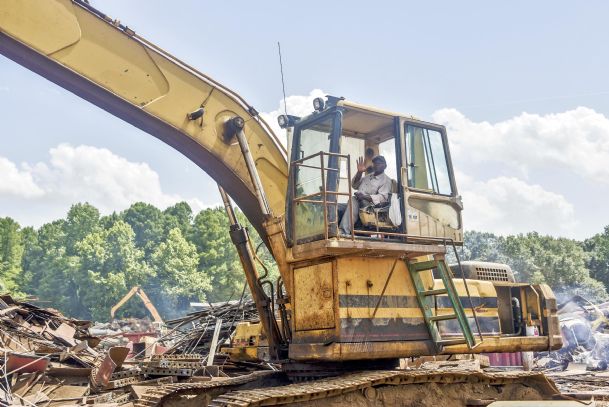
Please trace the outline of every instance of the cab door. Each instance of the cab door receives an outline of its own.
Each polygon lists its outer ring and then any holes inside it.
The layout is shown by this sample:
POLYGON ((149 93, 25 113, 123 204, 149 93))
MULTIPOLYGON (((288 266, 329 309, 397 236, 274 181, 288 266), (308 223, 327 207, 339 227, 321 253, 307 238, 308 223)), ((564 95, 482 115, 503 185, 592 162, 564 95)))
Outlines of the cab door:
POLYGON ((413 119, 399 118, 398 122, 400 137, 399 141, 401 160, 400 177, 399 181, 403 196, 403 215, 406 235, 409 241, 434 242, 450 239, 457 243, 462 243, 462 203, 456 187, 445 127, 430 123, 413 119))
POLYGON ((286 228, 289 246, 306 243, 327 238, 333 230, 336 235, 336 228, 332 229, 327 226, 331 224, 336 224, 335 210, 326 210, 325 205, 336 207, 335 193, 337 189, 339 180, 337 170, 339 164, 336 155, 339 151, 339 141, 341 129, 342 113, 339 109, 332 109, 324 113, 299 123, 295 128, 293 137, 286 204, 286 228))

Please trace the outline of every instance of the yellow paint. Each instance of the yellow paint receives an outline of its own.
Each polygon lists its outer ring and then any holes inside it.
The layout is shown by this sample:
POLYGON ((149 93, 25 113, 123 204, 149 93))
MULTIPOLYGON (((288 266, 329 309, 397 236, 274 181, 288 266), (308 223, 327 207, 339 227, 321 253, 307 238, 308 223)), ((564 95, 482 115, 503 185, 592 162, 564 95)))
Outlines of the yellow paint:
POLYGON ((334 314, 334 291, 332 273, 332 262, 327 262, 310 266, 298 268, 294 270, 294 301, 295 327, 297 331, 317 329, 327 329, 335 327, 334 314))
MULTIPOLYGON (((352 256, 337 259, 338 283, 338 293, 344 295, 381 295, 382 292, 396 259, 385 257, 378 258, 370 257, 360 257, 352 256)), ((404 261, 398 260, 393 273, 384 294, 389 295, 409 296, 414 297, 416 293, 406 267, 404 261)), ((421 273, 422 278, 427 287, 431 288, 433 281, 431 271, 421 273)))
POLYGON ((1 0, 0 5, 0 30, 5 33, 19 40, 43 54, 47 55, 74 44, 81 39, 81 30, 77 19, 75 15, 74 6, 70 0, 57 0, 53 1, 41 0, 34 1, 14 0, 1 0))

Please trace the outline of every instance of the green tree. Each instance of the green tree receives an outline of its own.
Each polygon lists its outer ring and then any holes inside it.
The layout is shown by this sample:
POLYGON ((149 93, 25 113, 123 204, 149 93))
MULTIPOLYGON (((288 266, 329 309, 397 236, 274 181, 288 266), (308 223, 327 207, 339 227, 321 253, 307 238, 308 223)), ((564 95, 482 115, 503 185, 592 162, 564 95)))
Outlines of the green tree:
POLYGON ((10 217, 0 218, 0 291, 5 292, 10 292, 19 295, 20 281, 23 276, 22 263, 24 248, 22 237, 19 224, 10 217))
POLYGON ((31 262, 35 259, 33 250, 38 246, 38 232, 32 227, 26 227, 21 230, 21 234, 24 248, 21 266, 23 271, 21 283, 20 285, 22 290, 27 292, 31 292, 32 283, 34 282, 32 272, 31 262))
POLYGON ((591 276, 603 282, 605 286, 609 288, 609 226, 606 226, 603 232, 595 235, 583 242, 583 249, 588 253, 587 263, 591 276))
POLYGON ((179 202, 174 205, 169 207, 163 211, 165 233, 163 235, 167 235, 169 231, 175 228, 179 228, 183 236, 189 236, 193 219, 193 213, 189 204, 185 202, 179 202))
POLYGON ((464 235, 464 240, 463 249, 460 254, 462 260, 475 260, 492 262, 505 263, 507 260, 504 251, 505 238, 487 232, 467 231, 464 235))
POLYGON ((124 221, 123 217, 119 214, 115 212, 112 212, 111 214, 104 216, 100 217, 99 223, 100 227, 104 229, 108 229, 112 227, 113 225, 119 221, 124 221))
POLYGON ((165 236, 164 219, 163 213, 157 208, 152 205, 141 202, 133 204, 121 214, 124 221, 130 225, 135 234, 135 242, 138 248, 144 250, 146 259, 149 260, 152 253, 165 236))
POLYGON ((170 230, 166 240, 159 245, 152 255, 152 263, 157 272, 158 278, 165 297, 173 300, 176 309, 183 308, 188 300, 204 301, 206 293, 210 291, 212 287, 210 278, 208 274, 197 269, 198 257, 195 245, 187 241, 183 236, 179 228, 170 230))
POLYGON ((578 293, 600 299, 607 299, 607 293, 602 283, 590 276, 590 272, 586 267, 586 255, 578 242, 570 239, 547 236, 542 236, 535 232, 524 235, 509 236, 505 239, 504 252, 508 259, 508 263, 517 274, 520 280, 535 283, 547 283, 557 292, 578 293))
MULTIPOLYGON (((98 210, 87 203, 72 205, 65 219, 46 224, 37 230, 28 227, 21 232, 23 254, 17 264, 23 270, 20 281, 23 291, 36 296, 67 314, 75 317, 106 320, 111 306, 135 285, 142 286, 165 317, 194 300, 222 301, 240 296, 245 280, 241 265, 229 235, 229 224, 223 208, 202 210, 193 220, 192 211, 188 204, 181 202, 162 211, 151 205, 139 202, 119 214, 115 213, 101 217, 98 210)), ((274 282, 278 274, 272 257, 253 228, 249 227, 253 246, 258 248, 257 255, 270 271, 268 279, 274 282)), ((139 301, 130 302, 121 310, 124 315, 142 316, 146 313, 139 301)), ((242 225, 250 226, 242 213, 236 211, 242 225)), ((260 275, 264 274, 263 268, 259 267, 260 275)), ((11 236, 7 231, 2 236, 11 236)))
MULTIPOLYGON (((145 261, 143 251, 135 246, 135 233, 125 221, 118 221, 110 229, 101 229, 88 235, 75 246, 79 257, 79 270, 75 277, 78 287, 78 292, 82 303, 90 313, 92 318, 96 320, 104 320, 108 318, 110 309, 128 290, 137 285, 144 285, 150 278, 154 277, 154 272, 145 261)), ((133 307, 139 307, 134 302, 133 307)))
MULTIPOLYGON (((248 232, 250 238, 257 257, 263 265, 258 262, 256 264, 260 276, 263 277, 266 269, 268 272, 265 279, 272 282, 276 288, 276 282, 280 274, 276 263, 273 257, 267 247, 263 242, 256 230, 250 223, 242 212, 237 211, 236 215, 242 225, 246 225, 248 232)), ((239 262, 239 269, 242 274, 243 272, 239 262)))
POLYGON ((206 294, 207 299, 211 302, 223 301, 240 294, 245 280, 237 254, 229 234, 229 224, 224 208, 210 208, 199 212, 195 217, 191 232, 190 241, 194 243, 198 253, 198 271, 210 275, 212 288, 206 294))
POLYGON ((75 245, 83 239, 89 234, 94 232, 100 229, 99 222, 100 218, 100 214, 97 208, 87 203, 79 203, 72 206, 68 213, 64 224, 65 232, 65 245, 68 255, 73 255, 75 251, 75 245))
MULTIPOLYGON (((239 297, 246 281, 240 261, 229 234, 229 223, 224 208, 219 207, 202 210, 195 217, 191 232, 190 241, 194 243, 199 254, 199 262, 198 269, 207 273, 211 276, 213 290, 207 293, 207 299, 211 302, 220 302, 239 297)), ((235 211, 240 224, 245 226, 248 230, 252 245, 258 256, 269 272, 266 278, 274 284, 279 274, 276 264, 268 250, 255 230, 240 211, 235 211)), ((264 276, 264 268, 257 264, 260 276, 264 276)))
POLYGON ((80 302, 75 277, 79 270, 78 257, 68 255, 66 249, 66 220, 58 220, 39 227, 35 237, 28 234, 28 238, 25 242, 25 257, 23 263, 26 283, 25 288, 28 294, 32 294, 53 307, 58 309, 67 315, 85 318, 89 315, 80 302))

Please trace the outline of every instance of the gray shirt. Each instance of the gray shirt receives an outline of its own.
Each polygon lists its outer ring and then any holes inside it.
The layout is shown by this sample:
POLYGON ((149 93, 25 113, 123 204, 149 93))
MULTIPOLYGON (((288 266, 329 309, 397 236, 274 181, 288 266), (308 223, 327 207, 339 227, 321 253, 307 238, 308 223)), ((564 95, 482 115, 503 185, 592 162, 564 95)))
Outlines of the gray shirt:
POLYGON ((391 178, 384 173, 377 175, 371 174, 363 175, 359 182, 353 182, 356 180, 352 180, 352 187, 363 193, 371 196, 373 204, 377 205, 388 201, 388 197, 391 192, 392 183, 391 178))

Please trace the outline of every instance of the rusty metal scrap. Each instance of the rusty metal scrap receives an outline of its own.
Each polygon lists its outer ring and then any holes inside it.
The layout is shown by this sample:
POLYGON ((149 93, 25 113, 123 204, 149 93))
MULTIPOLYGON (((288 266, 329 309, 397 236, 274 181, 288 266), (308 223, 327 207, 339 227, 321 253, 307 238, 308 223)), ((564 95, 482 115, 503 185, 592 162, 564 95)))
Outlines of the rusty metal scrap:
POLYGON ((546 372, 546 375, 553 380, 562 393, 569 395, 582 394, 593 395, 596 400, 609 400, 609 373, 605 372, 596 372, 586 371, 584 364, 583 369, 566 370, 559 372, 546 372))
MULTIPOLYGON (((68 346, 75 346, 77 341, 83 341, 90 337, 87 330, 91 322, 67 318, 56 311, 40 308, 28 303, 16 301, 8 295, 2 295, 0 299, 0 311, 4 311, 0 315, 0 340, 3 348, 9 350, 23 353, 34 352, 38 354, 46 353, 51 354, 62 351, 68 346)), ((86 366, 87 360, 79 361, 86 366)))
POLYGON ((218 376, 225 377, 232 372, 241 375, 269 368, 262 365, 235 366, 224 354, 217 354, 215 366, 206 366, 207 353, 214 331, 215 322, 221 317, 226 322, 221 325, 219 335, 222 342, 233 333, 236 323, 245 318, 256 319, 255 307, 251 301, 214 304, 199 312, 192 313, 181 319, 169 322, 175 327, 168 334, 142 338, 148 346, 171 347, 171 353, 158 355, 148 352, 140 352, 137 359, 127 359, 130 348, 115 345, 125 344, 125 340, 111 341, 122 334, 137 335, 137 330, 147 326, 138 320, 115 321, 106 327, 113 330, 109 338, 99 338, 92 335, 92 331, 103 333, 104 324, 97 324, 93 330, 91 322, 71 319, 54 310, 41 308, 26 302, 20 302, 8 295, 1 295, 0 300, 0 405, 30 405, 38 403, 51 406, 64 404, 77 405, 96 404, 115 405, 139 400, 137 388, 153 388, 186 381, 202 382, 218 376))
POLYGON ((170 354, 195 353, 208 354, 214 332, 216 321, 222 319, 218 343, 222 343, 230 337, 236 327, 237 322, 245 320, 258 320, 258 316, 254 302, 250 300, 243 301, 232 301, 220 303, 210 304, 200 311, 189 314, 182 318, 167 321, 167 325, 175 329, 174 333, 167 338, 175 343, 166 352, 170 354))
POLYGON ((17 301, 9 295, 1 295, 0 300, 0 399, 2 403, 29 404, 40 402, 50 403, 67 397, 78 398, 88 394, 88 375, 93 367, 98 354, 90 348, 87 341, 90 337, 88 330, 91 322, 71 319, 54 310, 41 308, 26 302, 17 301), (65 380, 66 368, 74 379, 65 380))
POLYGON ((569 396, 588 399, 592 397, 596 400, 609 400, 609 371, 607 371, 609 363, 609 303, 596 304, 580 296, 575 296, 560 304, 558 313, 563 341, 563 348, 553 352, 536 352, 534 363, 536 370, 541 370, 554 381, 562 393, 569 396))
POLYGON ((536 354, 535 366, 538 370, 553 371, 562 371, 576 363, 585 366, 587 371, 605 371, 609 366, 609 303, 596 304, 580 296, 574 296, 558 306, 558 313, 563 343, 562 349, 554 352, 540 352, 536 354))

